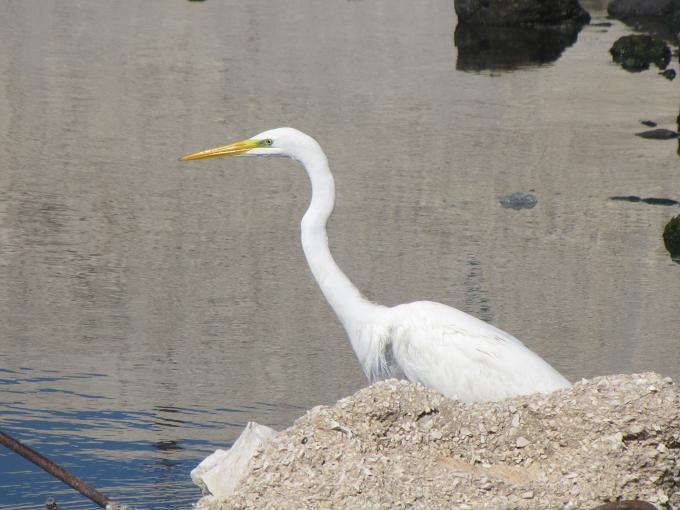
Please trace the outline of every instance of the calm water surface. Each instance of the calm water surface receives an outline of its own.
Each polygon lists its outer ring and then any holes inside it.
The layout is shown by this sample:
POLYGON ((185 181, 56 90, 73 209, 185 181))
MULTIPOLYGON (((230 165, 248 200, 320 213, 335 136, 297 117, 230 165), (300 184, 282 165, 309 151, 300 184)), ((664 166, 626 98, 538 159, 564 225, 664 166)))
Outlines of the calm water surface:
MULTIPOLYGON (((452 1, 429 0, 419 7, 390 0, 323 2, 311 0, 242 2, 156 0, 107 2, 25 0, 0 3, 0 428, 26 442, 115 499, 144 508, 187 508, 198 496, 188 471, 216 447, 229 445, 249 419, 282 429, 312 405, 331 403, 366 384, 342 331, 309 274, 298 243, 298 222, 309 200, 305 172, 288 160, 239 159, 181 163, 180 154, 247 137, 267 128, 290 124, 314 135, 326 149, 336 174, 339 202, 328 232, 338 263, 370 298, 389 305, 423 298, 449 303, 514 333, 572 380, 603 374, 652 370, 680 378, 680 265, 672 263, 661 242, 662 227, 680 208, 607 200, 613 194, 680 199, 680 165, 676 142, 649 141, 633 136, 646 118, 672 130, 678 106, 677 85, 651 71, 631 75, 612 63, 607 49, 631 29, 615 21, 611 27, 591 26, 547 54, 523 56, 469 55, 469 34, 456 33, 452 1), (539 203, 531 210, 504 210, 498 199, 515 191, 534 193, 539 203)), ((0 508, 37 508, 52 494, 64 509, 91 508, 92 504, 7 450, 0 449, 0 508)), ((597 23, 606 18, 601 3, 585 2, 597 23)))

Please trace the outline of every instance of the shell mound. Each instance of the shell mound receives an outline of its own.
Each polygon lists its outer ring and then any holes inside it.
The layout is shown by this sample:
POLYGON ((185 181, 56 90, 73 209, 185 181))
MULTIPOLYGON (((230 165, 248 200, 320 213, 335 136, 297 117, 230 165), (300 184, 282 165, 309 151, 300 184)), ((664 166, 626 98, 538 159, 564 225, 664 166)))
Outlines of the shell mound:
POLYGON ((316 407, 258 449, 248 464, 246 475, 228 500, 219 502, 213 495, 201 499, 197 508, 216 510, 243 508, 337 508, 578 509, 591 509, 608 501, 641 499, 663 508, 680 508, 680 393, 671 380, 652 373, 600 377, 579 382, 571 388, 546 395, 537 394, 496 402, 466 404, 448 399, 435 392, 405 381, 390 380, 377 383, 331 406, 316 407))

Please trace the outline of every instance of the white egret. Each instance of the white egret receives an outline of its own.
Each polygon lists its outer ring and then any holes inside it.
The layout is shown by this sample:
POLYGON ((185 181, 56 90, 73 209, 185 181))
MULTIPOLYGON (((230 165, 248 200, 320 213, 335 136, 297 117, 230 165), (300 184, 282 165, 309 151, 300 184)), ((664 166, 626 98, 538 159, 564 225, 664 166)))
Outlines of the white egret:
POLYGON ((540 357, 511 335, 459 310, 436 302, 420 301, 388 307, 368 302, 338 266, 329 251, 326 224, 334 208, 335 189, 327 158, 319 144, 311 137, 293 128, 279 128, 263 132, 249 139, 187 155, 181 160, 192 160, 235 155, 258 156, 287 156, 301 163, 311 181, 312 195, 310 204, 301 221, 301 242, 309 267, 322 292, 342 324, 366 376, 371 383, 386 378, 405 378, 436 390, 447 396, 467 402, 502 399, 512 396, 540 392, 545 393, 570 386, 568 381, 540 357))

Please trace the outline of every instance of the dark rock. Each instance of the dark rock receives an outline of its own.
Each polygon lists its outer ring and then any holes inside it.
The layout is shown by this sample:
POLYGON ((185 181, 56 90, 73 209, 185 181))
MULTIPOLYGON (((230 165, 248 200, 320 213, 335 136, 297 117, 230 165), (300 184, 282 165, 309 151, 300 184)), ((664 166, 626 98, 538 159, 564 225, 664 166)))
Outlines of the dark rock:
POLYGON ((657 507, 652 504, 651 503, 639 500, 628 500, 626 501, 621 501, 611 502, 598 506, 592 510, 658 510, 657 507))
POLYGON ((663 41, 649 35, 643 34, 635 34, 621 37, 615 42, 610 51, 614 61, 620 64, 625 69, 632 72, 637 72, 648 69, 652 62, 661 69, 665 69, 669 64, 671 57, 671 51, 668 45, 663 41))
POLYGON ((674 217, 664 226, 663 237, 665 247, 674 259, 680 257, 680 215, 674 217))
POLYGON ((661 128, 650 130, 634 134, 637 136, 647 139, 664 140, 675 139, 680 136, 678 132, 667 129, 661 128))
POLYGON ((643 16, 654 17, 665 16, 672 12, 675 6, 676 0, 611 0, 607 6, 607 10, 610 15, 616 17, 643 16))
POLYGON ((590 15, 580 5, 577 0, 454 0, 455 10, 460 24, 477 24, 499 26, 520 26, 571 23, 584 24, 590 22, 590 15))
POLYGON ((680 0, 611 0, 607 7, 609 15, 620 20, 636 29, 659 35, 669 40, 677 41, 677 34, 680 29, 680 0))
POLYGON ((464 24, 459 23, 456 27, 453 39, 458 50, 456 68, 460 70, 477 72, 485 70, 510 70, 547 64, 557 60, 567 48, 576 42, 581 26, 573 24, 537 27, 498 27, 464 24))
POLYGON ((673 69, 667 69, 663 71, 659 73, 659 74, 672 81, 676 76, 676 71, 673 69))
POLYGON ((667 206, 680 205, 678 201, 672 199, 664 198, 659 198, 652 197, 648 198, 641 199, 642 202, 653 205, 662 205, 667 206))
POLYGON ((665 206, 680 205, 680 202, 672 199, 666 198, 659 198, 653 197, 645 198, 641 198, 637 196, 629 195, 631 196, 613 196, 609 197, 610 200, 617 201, 640 202, 646 203, 652 205, 661 205, 665 206))
POLYGON ((533 195, 520 192, 516 192, 505 196, 500 199, 502 207, 516 210, 525 209, 532 209, 537 203, 537 198, 533 195))
POLYGON ((613 196, 609 197, 610 200, 617 201, 619 201, 640 202, 641 198, 637 196, 631 196, 613 196))
POLYGON ((657 123, 649 120, 643 120, 639 122, 645 126, 652 127, 656 127, 657 125, 657 123))
POLYGON ((591 23, 590 26, 597 27, 610 27, 614 24, 611 22, 599 22, 597 23, 591 23))

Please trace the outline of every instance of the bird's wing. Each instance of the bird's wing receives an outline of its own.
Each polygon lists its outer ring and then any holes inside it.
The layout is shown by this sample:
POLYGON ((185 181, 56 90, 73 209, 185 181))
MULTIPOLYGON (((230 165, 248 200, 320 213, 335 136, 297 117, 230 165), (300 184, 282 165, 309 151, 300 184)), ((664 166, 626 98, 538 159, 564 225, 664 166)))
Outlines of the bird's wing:
POLYGON ((463 312, 439 303, 427 302, 417 302, 393 307, 390 325, 391 353, 395 362, 408 379, 434 389, 448 396, 468 402, 483 400, 498 400, 516 395, 550 391, 568 386, 569 382, 542 359, 511 335, 463 312))

